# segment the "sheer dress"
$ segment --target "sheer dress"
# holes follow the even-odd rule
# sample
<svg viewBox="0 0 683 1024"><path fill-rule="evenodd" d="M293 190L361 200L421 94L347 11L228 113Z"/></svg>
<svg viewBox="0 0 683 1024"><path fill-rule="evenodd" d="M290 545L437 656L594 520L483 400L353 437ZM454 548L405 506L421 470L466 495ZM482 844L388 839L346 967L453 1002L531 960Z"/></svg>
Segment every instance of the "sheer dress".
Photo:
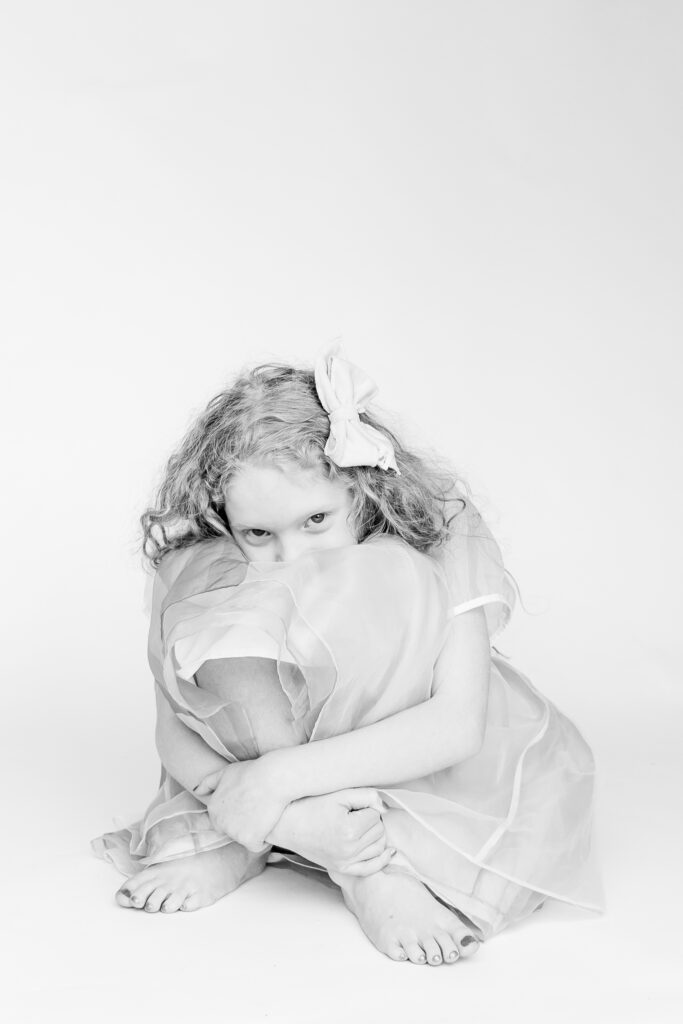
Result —
<svg viewBox="0 0 683 1024"><path fill-rule="evenodd" d="M442 900L467 915L484 939L528 915L549 897L599 912L604 906L593 832L594 762L591 750L574 724L492 645L512 615L516 597L494 537L469 500L447 546L426 555L387 535L358 545L315 552L288 563L248 563L230 538L217 538L166 554L154 577L150 612L149 661L153 676L180 720L229 761L259 756L247 710L199 688L194 675L207 659L255 656L272 658L293 720L309 742L358 729L430 698L434 669L453 617L480 605L485 612L491 645L490 682L485 738L481 750L469 759L427 776L376 789L385 805L383 817L388 843L398 850L388 869L412 873ZM128 876L152 864L223 846L233 840L213 829L205 805L162 768L159 790L140 821L93 839L93 850ZM286 859L309 869L315 866L301 856L271 851L268 862Z"/></svg>

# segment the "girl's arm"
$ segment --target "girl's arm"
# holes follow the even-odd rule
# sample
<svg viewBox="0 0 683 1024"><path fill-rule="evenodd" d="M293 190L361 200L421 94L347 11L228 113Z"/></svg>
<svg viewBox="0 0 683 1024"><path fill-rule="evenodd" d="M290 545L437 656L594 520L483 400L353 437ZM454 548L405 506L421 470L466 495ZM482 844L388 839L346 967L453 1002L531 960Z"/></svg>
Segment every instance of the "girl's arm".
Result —
<svg viewBox="0 0 683 1024"><path fill-rule="evenodd" d="M452 618L447 639L436 663L432 696L425 702L397 713L381 721L345 734L295 747L273 751L258 759L268 763L268 776L277 780L278 793L289 801L351 787L393 785L418 778L451 766L476 754L481 747L485 727L490 669L490 642L484 609L479 607Z"/></svg>
<svg viewBox="0 0 683 1024"><path fill-rule="evenodd" d="M187 790L191 792L207 774L219 770L223 770L230 762L216 752L198 735L179 720L163 693L160 687L156 685L157 720L156 725L156 745L162 763L169 773L175 779Z"/></svg>
<svg viewBox="0 0 683 1024"><path fill-rule="evenodd" d="M286 806L268 842L298 853L331 870L366 876L383 868L390 860L380 819L381 803L374 792L357 789L308 800L300 800ZM191 790L210 772L223 769L230 763L210 748L201 737L179 721L158 685L156 691L157 713L156 743L162 762L171 775L186 789ZM198 799L206 802L209 797L195 793Z"/></svg>

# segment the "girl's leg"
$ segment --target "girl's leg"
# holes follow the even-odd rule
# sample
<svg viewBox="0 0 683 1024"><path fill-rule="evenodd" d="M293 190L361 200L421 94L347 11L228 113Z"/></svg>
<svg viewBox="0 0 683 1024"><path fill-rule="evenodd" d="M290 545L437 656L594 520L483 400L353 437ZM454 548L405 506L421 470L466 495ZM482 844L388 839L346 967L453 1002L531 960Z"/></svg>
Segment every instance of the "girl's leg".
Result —
<svg viewBox="0 0 683 1024"><path fill-rule="evenodd" d="M270 658L250 657L240 658L213 659L205 662L198 670L195 677L199 687L240 708L238 724L230 708L213 718L211 724L229 749L245 744L243 732L246 727L250 733L253 757L272 750L305 743L307 737L302 727L293 721L288 700L279 682L276 662Z"/></svg>
<svg viewBox="0 0 683 1024"><path fill-rule="evenodd" d="M292 723L288 702L279 684L275 661L263 658L210 660L204 663L197 672L196 680L199 687L207 690L239 707L240 713L237 722L229 710L216 716L212 724L228 748L236 751L244 741L244 722L248 722L249 740L255 747L250 756L306 741L301 729ZM149 866L127 880L115 896L121 906L155 912L160 911L195 910L214 902L264 870L270 849L257 853L250 852L235 841L221 847Z"/></svg>
<svg viewBox="0 0 683 1024"><path fill-rule="evenodd" d="M453 963L461 956L468 957L478 949L478 941L473 930L433 895L419 879L393 866L366 877L360 877L331 872L330 877L341 889L347 907L354 913L366 934L379 950L394 959L430 964ZM259 753L305 742L307 738L299 726L292 722L289 703L279 684L275 662L267 659L251 659L207 661L197 674L197 683L220 697L236 702L247 714Z"/></svg>
<svg viewBox="0 0 683 1024"><path fill-rule="evenodd" d="M406 872L391 867L364 878L330 872L330 877L341 889L347 907L354 913L367 936L378 949L393 959L432 964L451 963L476 951L478 943L473 931L433 896L419 880ZM264 869L270 849L255 855L234 842L218 849L151 866L129 880L117 896L121 905L142 908L150 912L198 909L222 897ZM197 685L241 708L239 727L243 733L245 715L256 750L252 756L306 741L306 737L291 718L289 703L280 686L275 662L268 658L208 660L196 673ZM223 722L212 722L229 749L231 728L236 724L228 709Z"/></svg>
<svg viewBox="0 0 683 1024"><path fill-rule="evenodd" d="M364 932L376 948L394 960L409 960L413 963L436 965L453 963L461 957L469 957L478 949L479 943L472 927L436 898L419 879L393 865L365 878L331 872L329 877L340 886L346 906L356 917Z"/></svg>
<svg viewBox="0 0 683 1024"><path fill-rule="evenodd" d="M254 853L234 842L216 849L180 857L175 860L150 865L128 879L118 891L115 897L120 906L154 912L193 911L212 904L264 870L269 852Z"/></svg>
<svg viewBox="0 0 683 1024"><path fill-rule="evenodd" d="M479 944L474 930L434 896L419 879L393 865L366 878L331 872L330 877L341 889L347 907L354 913L366 934L378 949L393 959L433 965L455 962L460 956L469 957L477 950ZM288 701L279 684L275 663L264 659L244 659L241 670L235 673L234 662L209 661L200 669L202 686L222 697L238 701L248 714L260 752L305 742L307 738L291 720Z"/></svg>

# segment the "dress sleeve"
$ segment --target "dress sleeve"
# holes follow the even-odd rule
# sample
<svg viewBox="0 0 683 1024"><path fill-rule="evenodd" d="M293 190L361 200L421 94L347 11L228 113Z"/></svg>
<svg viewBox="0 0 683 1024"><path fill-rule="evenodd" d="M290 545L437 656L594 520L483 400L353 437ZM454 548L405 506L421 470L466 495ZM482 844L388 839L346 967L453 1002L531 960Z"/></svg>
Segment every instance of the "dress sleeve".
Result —
<svg viewBox="0 0 683 1024"><path fill-rule="evenodd" d="M509 574L505 568L500 548L480 513L469 498L462 498L454 510L455 516L451 524L451 539L432 553L443 570L448 593L449 615L454 616L478 607L484 607L491 642L497 637L509 622L516 600L516 593Z"/></svg>
<svg viewBox="0 0 683 1024"><path fill-rule="evenodd" d="M173 621L186 615L189 619L199 616L204 604L211 601L212 595L224 588L229 590L237 586L244 578L246 563L238 548L228 537L202 541L188 547L173 550L165 554L155 573L147 579L145 586L145 607L149 622L148 645L148 662L155 678L160 684L165 674L165 666L169 653L168 635ZM215 658L221 655L211 654Z"/></svg>

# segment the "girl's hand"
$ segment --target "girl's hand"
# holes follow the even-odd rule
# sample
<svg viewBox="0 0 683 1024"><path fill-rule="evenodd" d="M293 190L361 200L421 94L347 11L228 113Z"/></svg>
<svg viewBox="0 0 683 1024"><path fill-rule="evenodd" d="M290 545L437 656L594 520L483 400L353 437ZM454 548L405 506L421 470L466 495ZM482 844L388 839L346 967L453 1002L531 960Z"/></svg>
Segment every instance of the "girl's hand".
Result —
<svg viewBox="0 0 683 1024"><path fill-rule="evenodd" d="M394 852L386 847L386 838L381 816L383 804L375 790L357 788L298 800L289 804L269 838L275 844L296 852L328 870L359 876L366 876L381 870L389 863Z"/></svg>
<svg viewBox="0 0 683 1024"><path fill-rule="evenodd" d="M200 797L212 793L207 802L207 810L214 828L230 837L252 852L261 852L270 845L264 839L276 825L289 801L288 796L282 792L278 785L277 778L270 770L265 758L259 758L254 760L234 763L206 777L193 791Z"/></svg>

